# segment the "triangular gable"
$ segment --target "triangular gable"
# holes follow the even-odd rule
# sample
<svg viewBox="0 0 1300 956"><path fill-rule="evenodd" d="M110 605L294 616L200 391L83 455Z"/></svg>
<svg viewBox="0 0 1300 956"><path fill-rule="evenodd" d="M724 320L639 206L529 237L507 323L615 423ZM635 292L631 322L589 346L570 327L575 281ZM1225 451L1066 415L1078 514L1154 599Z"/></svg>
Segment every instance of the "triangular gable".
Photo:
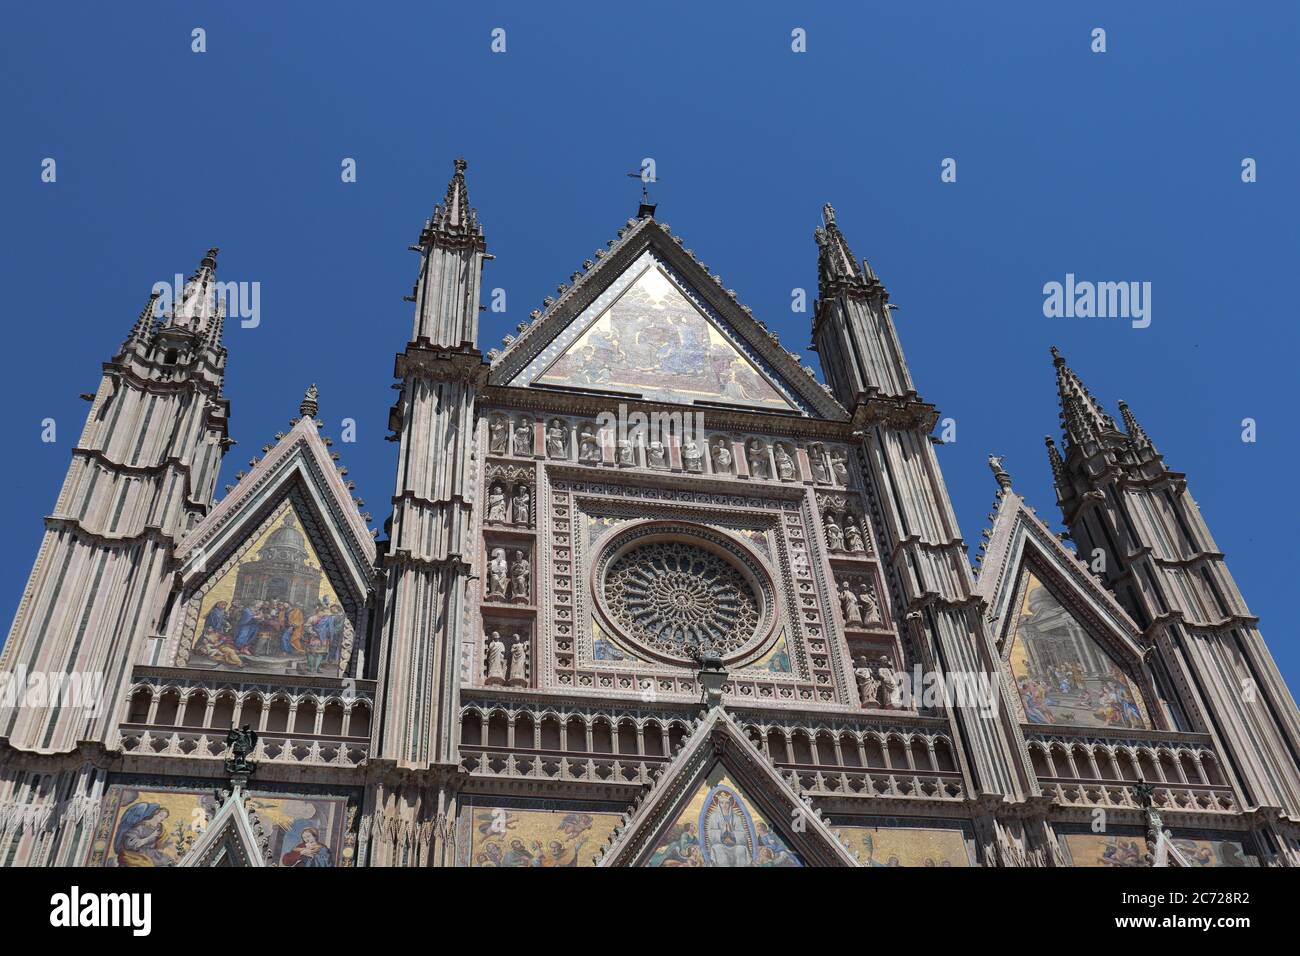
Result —
<svg viewBox="0 0 1300 956"><path fill-rule="evenodd" d="M598 866L851 866L859 863L815 809L810 806L746 736L742 728L720 707L715 707L697 722L680 750L615 834L598 860Z"/></svg>
<svg viewBox="0 0 1300 956"><path fill-rule="evenodd" d="M546 310L516 338L508 337L505 353L491 352L490 384L636 395L646 400L728 405L834 419L845 419L848 415L795 353L782 349L776 336L750 314L707 268L662 225L651 219L633 220L611 249L556 300L546 300Z"/></svg>
<svg viewBox="0 0 1300 956"><path fill-rule="evenodd" d="M1032 724L1079 726L1149 728L1156 718L1147 705L1156 698L1142 658L1140 630L1101 581L1064 545L1013 490L1002 489L987 550L977 576L977 591L988 605L987 624L996 638L1005 666L1009 693L1019 704L1023 721Z"/></svg>
<svg viewBox="0 0 1300 956"><path fill-rule="evenodd" d="M184 539L177 551L180 603L169 623L168 640L158 663L230 671L285 672L337 677L347 673L354 633L364 632L364 614L375 562L375 544L312 419L304 416Z"/></svg>
<svg viewBox="0 0 1300 956"><path fill-rule="evenodd" d="M221 807L179 862L180 867L263 867L267 864L256 827L245 805L246 794L241 786L236 785Z"/></svg>

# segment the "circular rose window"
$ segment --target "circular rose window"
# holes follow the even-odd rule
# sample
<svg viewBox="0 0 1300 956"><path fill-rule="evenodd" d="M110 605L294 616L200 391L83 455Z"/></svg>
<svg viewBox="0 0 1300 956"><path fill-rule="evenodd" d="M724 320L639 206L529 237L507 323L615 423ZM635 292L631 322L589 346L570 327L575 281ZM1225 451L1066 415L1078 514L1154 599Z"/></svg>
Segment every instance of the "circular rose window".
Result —
<svg viewBox="0 0 1300 956"><path fill-rule="evenodd" d="M753 557L728 537L703 529L667 526L654 521L619 536L600 554L593 572L598 605L617 632L651 656L677 663L692 663L706 647L727 660L734 660L761 643L771 629L772 589L769 580Z"/></svg>

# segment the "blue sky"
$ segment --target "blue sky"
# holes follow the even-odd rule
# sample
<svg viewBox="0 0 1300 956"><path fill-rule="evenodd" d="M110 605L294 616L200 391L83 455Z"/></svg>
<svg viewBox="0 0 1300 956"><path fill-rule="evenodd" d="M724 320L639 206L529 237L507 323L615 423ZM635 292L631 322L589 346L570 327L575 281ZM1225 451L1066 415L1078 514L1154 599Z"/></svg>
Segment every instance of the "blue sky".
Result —
<svg viewBox="0 0 1300 956"><path fill-rule="evenodd" d="M790 312L792 288L816 289L814 226L830 200L857 254L869 258L899 306L895 316L921 395L957 421L957 441L938 452L964 533L975 544L996 491L984 457L999 451L1020 489L1054 525L1059 520L1041 439L1058 422L1048 345L1057 344L1103 402L1126 398L1174 468L1183 471L1291 686L1300 684L1300 657L1286 605L1294 586L1296 406L1293 276L1297 240L1296 7L1195 4L745 4L743 17L694 2L622 8L592 4L195 4L10 4L0 36L5 149L0 154L0 267L8 309L0 446L5 450L0 615L10 621L88 406L79 399L128 330L154 283L193 269L208 245L221 246L220 278L261 283L261 325L227 330L233 438L221 484L289 422L307 382L318 382L327 435L354 417L358 442L338 447L377 523L388 513L395 447L383 441L393 356L408 336L416 256L405 251L445 187L455 155L468 158L470 189L494 255L483 285L507 290L507 313L485 313L481 347L492 347L636 211L638 185L623 174L653 156L659 214L792 349L807 345L809 316ZM1042 285L1065 277L1152 282L1152 323L1043 317ZM1258 183L1241 183L1242 158L1258 160ZM1090 52L1092 28L1107 29L1107 53ZM57 159L57 183L39 181L43 158ZM957 159L957 183L939 181L943 158ZM358 182L341 183L342 158L357 160ZM191 53L192 28L207 30L207 53ZM40 442L44 417L59 423L57 443ZM1258 421L1258 442L1240 441L1244 417ZM807 53L791 52L793 28L807 30ZM506 53L491 53L491 30L506 30Z"/></svg>

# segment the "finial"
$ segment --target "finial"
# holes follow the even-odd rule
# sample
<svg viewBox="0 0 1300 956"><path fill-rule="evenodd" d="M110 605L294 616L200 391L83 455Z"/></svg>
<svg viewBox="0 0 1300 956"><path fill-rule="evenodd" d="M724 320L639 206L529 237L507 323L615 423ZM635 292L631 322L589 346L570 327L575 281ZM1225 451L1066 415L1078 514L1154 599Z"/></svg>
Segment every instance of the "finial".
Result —
<svg viewBox="0 0 1300 956"><path fill-rule="evenodd" d="M318 408L318 388L313 382L306 390L302 401L299 407L300 416L312 418L317 414Z"/></svg>
<svg viewBox="0 0 1300 956"><path fill-rule="evenodd" d="M1004 456L989 454L987 461L989 466L1000 488L1004 490L1011 490L1012 480L1010 474L1005 470L1003 464L1004 460Z"/></svg>
<svg viewBox="0 0 1300 956"><path fill-rule="evenodd" d="M467 168L467 161L463 158L458 157L454 161L454 169L457 174L463 174Z"/></svg>
<svg viewBox="0 0 1300 956"><path fill-rule="evenodd" d="M1053 359L1055 365L1062 365L1066 363L1061 353L1057 347L1054 344L1050 349Z"/></svg>
<svg viewBox="0 0 1300 956"><path fill-rule="evenodd" d="M828 226L835 224L835 213L833 205L830 203L825 203L822 210L823 220L824 224Z"/></svg>

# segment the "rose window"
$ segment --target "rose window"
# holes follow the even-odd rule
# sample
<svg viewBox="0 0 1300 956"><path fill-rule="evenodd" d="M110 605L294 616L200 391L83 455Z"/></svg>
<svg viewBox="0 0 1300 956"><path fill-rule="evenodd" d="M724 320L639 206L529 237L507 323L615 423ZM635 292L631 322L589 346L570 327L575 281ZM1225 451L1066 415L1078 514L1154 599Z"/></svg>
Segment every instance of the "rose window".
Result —
<svg viewBox="0 0 1300 956"><path fill-rule="evenodd" d="M673 658L689 658L707 646L726 658L752 642L763 616L761 601L750 582L737 566L711 550L684 541L662 540L636 546L618 556L605 569L603 584L604 603L621 630L648 648Z"/></svg>

